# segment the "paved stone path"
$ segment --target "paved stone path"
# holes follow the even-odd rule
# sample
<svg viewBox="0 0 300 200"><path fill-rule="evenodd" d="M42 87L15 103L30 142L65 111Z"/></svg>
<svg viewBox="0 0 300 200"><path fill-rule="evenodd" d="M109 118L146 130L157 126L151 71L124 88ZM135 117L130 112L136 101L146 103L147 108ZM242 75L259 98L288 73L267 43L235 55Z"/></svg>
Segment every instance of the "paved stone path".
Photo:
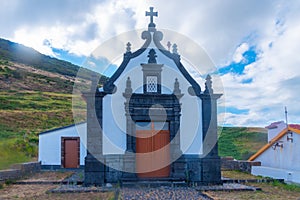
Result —
<svg viewBox="0 0 300 200"><path fill-rule="evenodd" d="M198 191L192 188L180 187L176 188L168 187L158 187L156 188L124 188L120 189L120 193L121 197L122 200L162 200L160 199L167 200L187 200L185 199L194 200L210 200L211 198L205 196L205 195Z"/></svg>

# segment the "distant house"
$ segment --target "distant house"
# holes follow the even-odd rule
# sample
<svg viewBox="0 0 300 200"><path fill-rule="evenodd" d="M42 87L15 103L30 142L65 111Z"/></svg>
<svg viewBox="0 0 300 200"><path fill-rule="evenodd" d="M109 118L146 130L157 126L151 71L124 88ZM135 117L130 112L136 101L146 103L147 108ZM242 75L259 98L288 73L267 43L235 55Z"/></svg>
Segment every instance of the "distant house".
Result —
<svg viewBox="0 0 300 200"><path fill-rule="evenodd" d="M80 124L76 124L47 131L39 134L39 152L38 159L41 163L43 169L50 169L73 168L78 168L84 165L84 159L87 153L86 146L86 123L82 123Z"/></svg>
<svg viewBox="0 0 300 200"><path fill-rule="evenodd" d="M292 124L288 126L282 121L273 123L266 127L268 130L268 143L249 159L249 161L260 161L262 166L253 166L251 173L254 175L258 175L275 178L283 179L288 182L300 183L300 125Z"/></svg>

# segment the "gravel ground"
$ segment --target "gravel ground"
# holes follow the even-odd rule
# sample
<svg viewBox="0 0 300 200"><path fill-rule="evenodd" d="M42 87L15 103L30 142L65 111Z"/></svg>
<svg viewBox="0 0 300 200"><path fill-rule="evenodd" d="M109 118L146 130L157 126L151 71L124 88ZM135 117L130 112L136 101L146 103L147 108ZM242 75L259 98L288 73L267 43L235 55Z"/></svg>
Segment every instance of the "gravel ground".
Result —
<svg viewBox="0 0 300 200"><path fill-rule="evenodd" d="M240 184L226 184L218 186L179 187L171 187L167 186L155 187L142 187L141 185L137 185L134 187L118 187L115 185L108 185L104 187L85 187L76 184L83 181L83 174L81 170L76 172L42 172L29 177L18 184L4 185L4 189L0 189L0 199L35 199L39 200L58 199L64 200L87 199L105 199L134 200L150 200L154 199L175 200L183 200L187 199L191 200L196 199L231 199L269 199L270 195L269 191L271 187L273 193L278 190L270 186L263 188L266 192L255 192L255 189L261 185L265 186L266 184L254 184L256 187L253 187ZM280 193L286 193L290 198L285 199L293 199L299 195L284 190ZM53 181L62 181L69 184L44 184ZM277 196L272 196L272 199L281 199ZM20 184L23 182L26 182L30 184ZM33 183L35 182L41 182L41 184Z"/></svg>
<svg viewBox="0 0 300 200"><path fill-rule="evenodd" d="M178 187L179 188L163 187L160 187L156 188L122 188L120 191L120 195L122 200L162 200L160 199L169 200L187 200L185 199L194 200L208 200L212 199L208 197L200 192L199 192L192 188Z"/></svg>

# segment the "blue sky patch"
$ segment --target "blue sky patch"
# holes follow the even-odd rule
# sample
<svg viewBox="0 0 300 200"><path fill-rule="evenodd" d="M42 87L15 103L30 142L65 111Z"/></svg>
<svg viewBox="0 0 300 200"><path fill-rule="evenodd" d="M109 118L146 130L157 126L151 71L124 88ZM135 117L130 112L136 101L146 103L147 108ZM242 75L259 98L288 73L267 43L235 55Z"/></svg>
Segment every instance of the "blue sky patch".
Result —
<svg viewBox="0 0 300 200"><path fill-rule="evenodd" d="M249 109L239 109L235 107L226 107L226 112L234 114L248 114L249 113Z"/></svg>
<svg viewBox="0 0 300 200"><path fill-rule="evenodd" d="M256 61L257 59L257 54L254 47L251 47L248 51L244 52L243 55L244 59L240 62L238 63L232 62L227 66L226 66L219 68L219 72L221 76L222 75L229 73L233 73L238 75L242 75L244 72L245 66L246 66Z"/></svg>
<svg viewBox="0 0 300 200"><path fill-rule="evenodd" d="M108 77L111 77L116 70L117 70L118 66L114 64L111 63L108 59L103 57L99 58L96 58L92 56L90 57L89 57L87 61L84 65L83 67L87 68L93 71L95 71L99 73Z"/></svg>
<svg viewBox="0 0 300 200"><path fill-rule="evenodd" d="M52 51L58 56L58 58L72 63L79 66L82 66L84 61L86 60L86 57L84 56L78 56L74 54L69 53L68 51L64 51L64 50L51 47Z"/></svg>
<svg viewBox="0 0 300 200"><path fill-rule="evenodd" d="M248 79L241 80L243 81L240 83L247 84L254 82L253 81L253 79L252 78L248 78Z"/></svg>
<svg viewBox="0 0 300 200"><path fill-rule="evenodd" d="M96 58L92 56L87 58L88 57L82 56L78 56L74 54L72 54L67 51L65 51L61 49L54 48L52 47L53 52L57 55L59 59L64 59L62 60L68 61L76 65L95 71L108 77L111 77L118 67L115 65L110 63L110 61L105 58L101 58L97 59ZM90 64L91 62L95 65Z"/></svg>
<svg viewBox="0 0 300 200"><path fill-rule="evenodd" d="M222 113L227 112L225 113L240 114L249 114L249 109L239 109L235 107L231 106L229 107L225 107L223 106L218 108L218 113Z"/></svg>

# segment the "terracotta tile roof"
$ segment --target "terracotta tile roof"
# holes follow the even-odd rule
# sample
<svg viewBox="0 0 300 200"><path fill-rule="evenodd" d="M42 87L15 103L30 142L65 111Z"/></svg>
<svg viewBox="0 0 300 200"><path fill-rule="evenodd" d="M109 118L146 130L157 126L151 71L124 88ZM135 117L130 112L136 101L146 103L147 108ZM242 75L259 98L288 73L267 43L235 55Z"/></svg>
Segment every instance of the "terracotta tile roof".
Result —
<svg viewBox="0 0 300 200"><path fill-rule="evenodd" d="M277 124L278 125L285 122L282 121L277 121L279 122L274 122L264 128L270 129L277 128Z"/></svg>
<svg viewBox="0 0 300 200"><path fill-rule="evenodd" d="M291 124L288 126L294 129L300 130L300 125L298 124Z"/></svg>
<svg viewBox="0 0 300 200"><path fill-rule="evenodd" d="M258 152L249 158L248 161L254 161L254 160L268 149L276 142L280 139L289 131L291 131L295 133L300 134L300 125L294 125L296 124L292 125L294 124L290 125L289 125L288 129L286 128L283 130L267 144L261 148Z"/></svg>

